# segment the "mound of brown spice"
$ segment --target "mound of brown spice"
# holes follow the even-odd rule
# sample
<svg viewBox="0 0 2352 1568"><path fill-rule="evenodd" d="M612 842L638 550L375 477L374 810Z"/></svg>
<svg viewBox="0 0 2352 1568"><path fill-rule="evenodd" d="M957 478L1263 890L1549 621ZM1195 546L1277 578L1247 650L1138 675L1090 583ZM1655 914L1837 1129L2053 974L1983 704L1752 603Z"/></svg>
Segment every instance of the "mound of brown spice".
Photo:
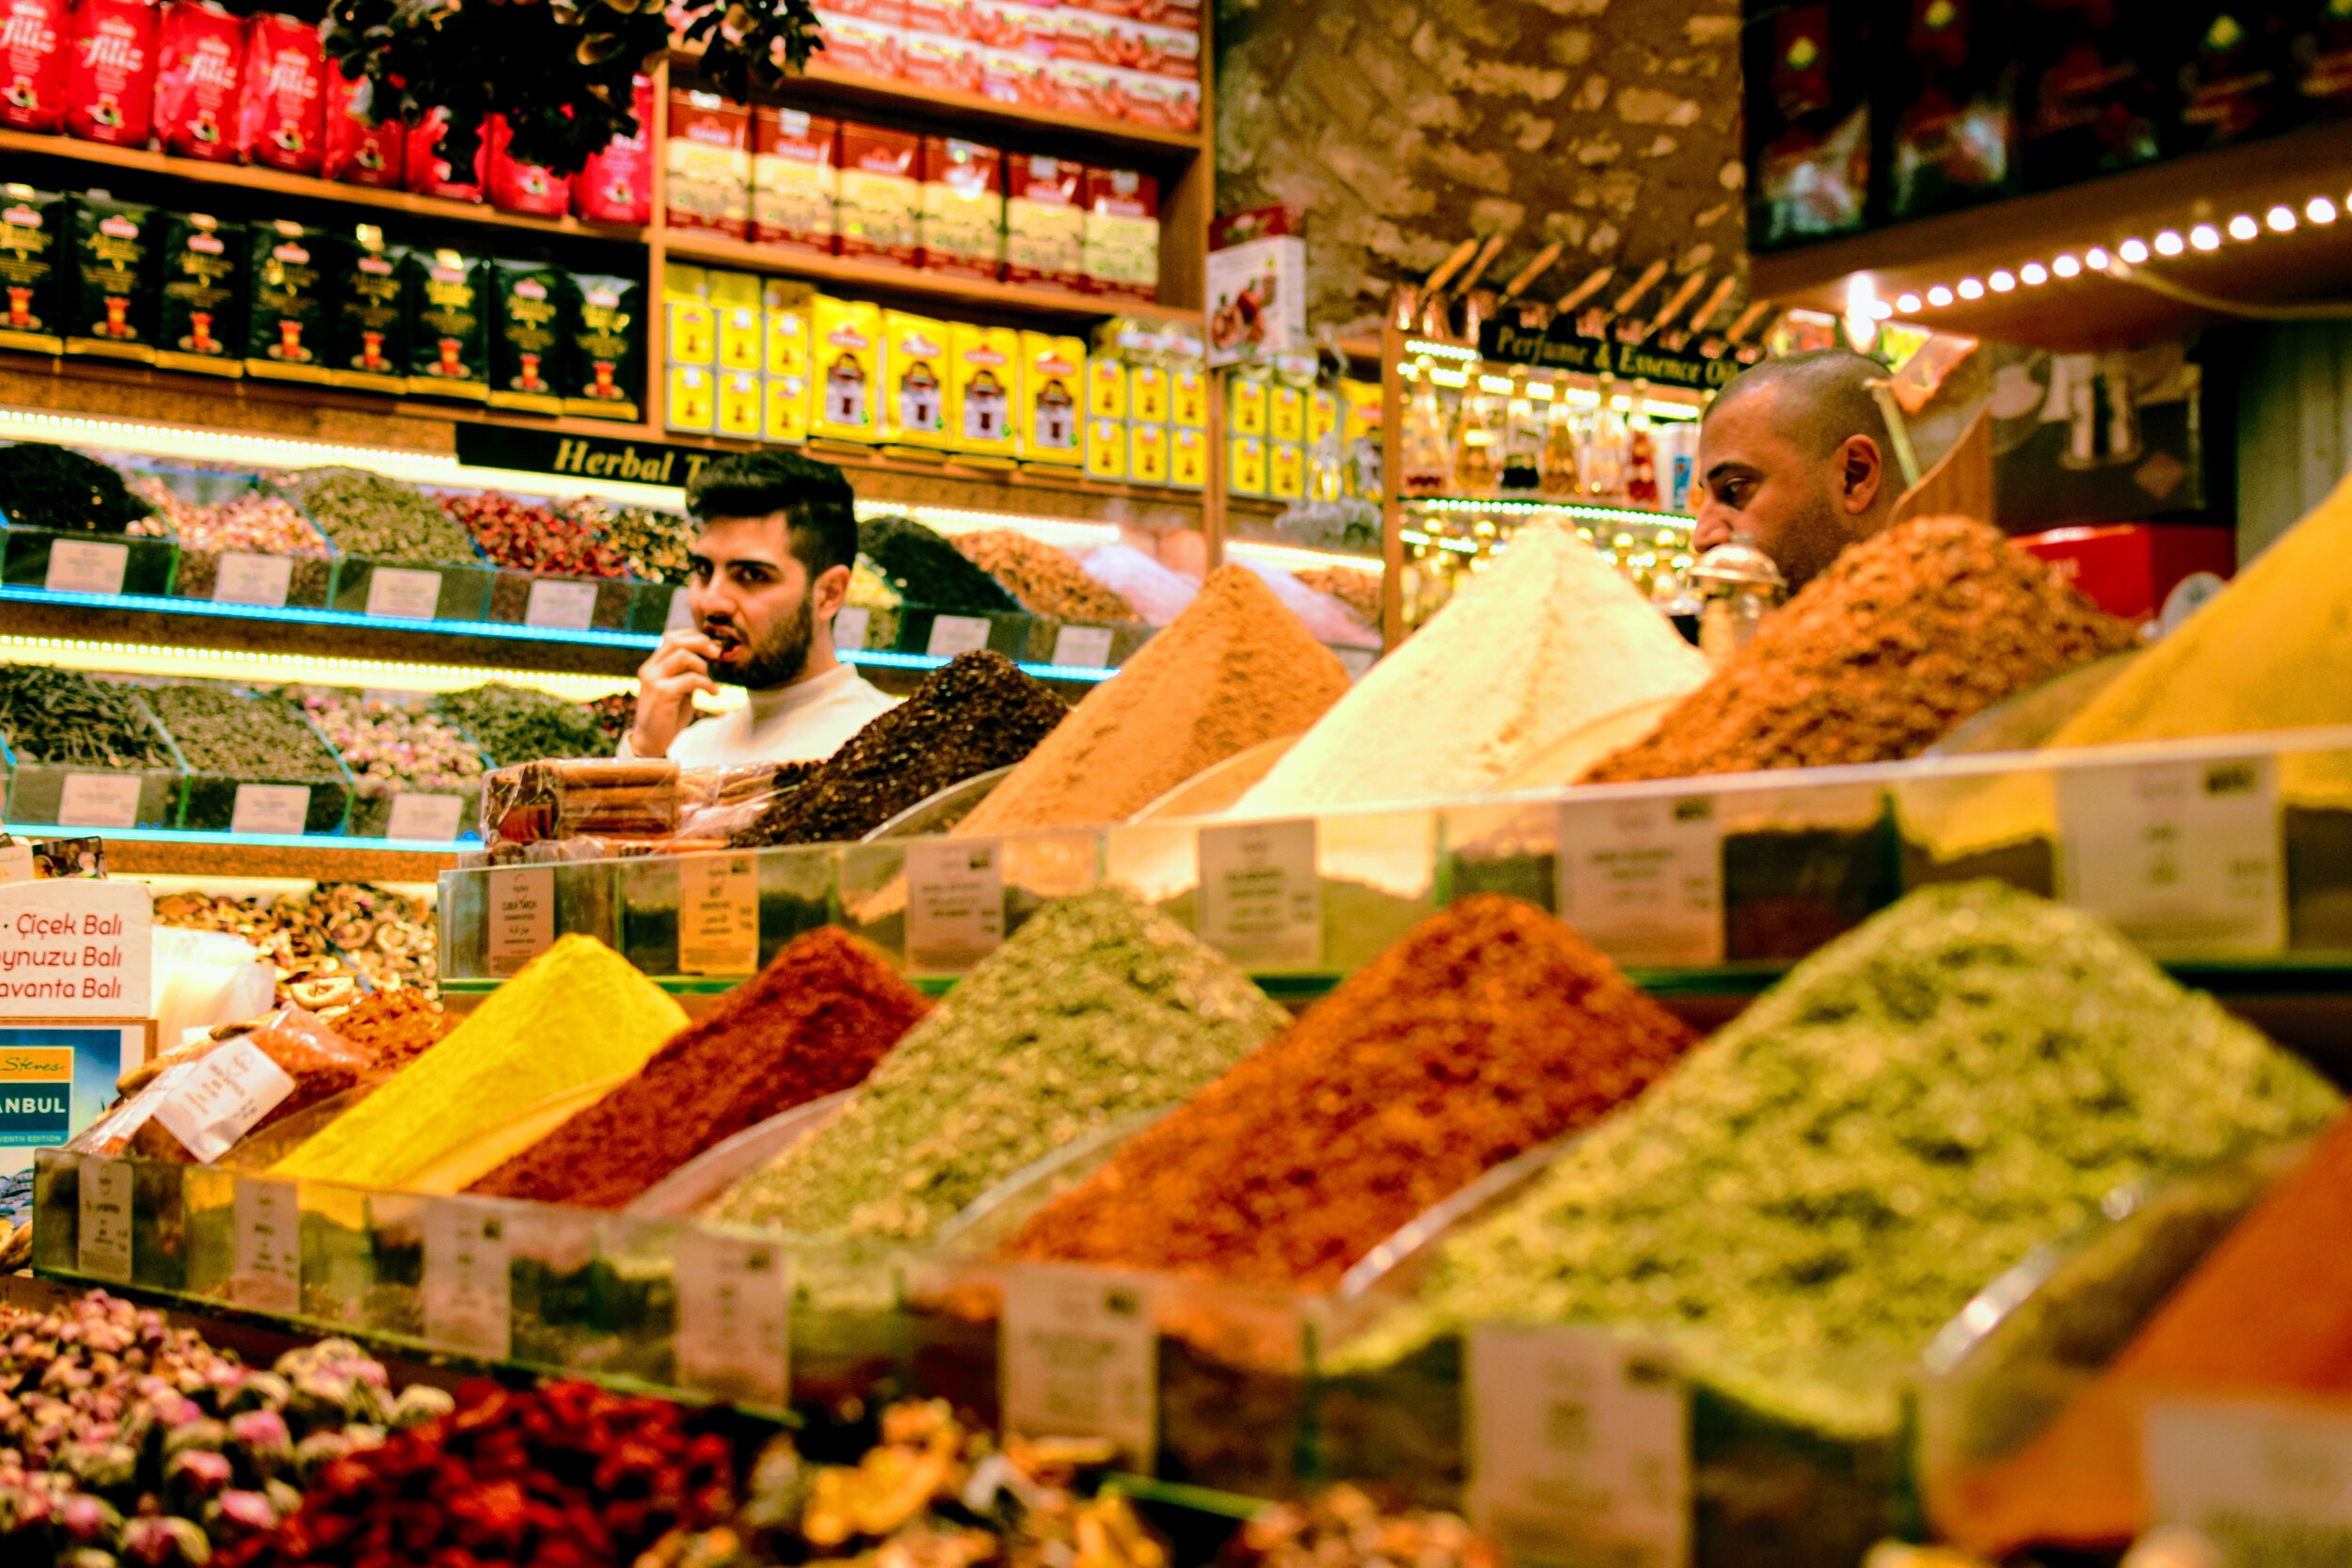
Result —
<svg viewBox="0 0 2352 1568"><path fill-rule="evenodd" d="M1692 1032L1628 982L1612 963L1565 925L1530 904L1492 895L1469 897L1423 922L1279 1036L1124 1147L1104 1169L1034 1215L1006 1246L1012 1257L1196 1274L1269 1286L1329 1289L1370 1250L1420 1213L1514 1155L1597 1121L1641 1092L1696 1041Z"/></svg>
<svg viewBox="0 0 2352 1568"><path fill-rule="evenodd" d="M1673 709L1650 736L1606 758L1584 775L1585 783L1642 781L1778 768L1895 761L1915 756L1981 709L2078 665L2134 645L2132 626L2095 609L2042 563L2010 546L1993 527L1958 516L1907 522L1852 546L1766 622L1737 657Z"/></svg>
<svg viewBox="0 0 2352 1568"><path fill-rule="evenodd" d="M1092 579L1074 557L1053 546L1016 530L997 529L958 534L950 540L958 551L1009 590L1031 613L1084 621L1136 621L1142 618L1126 597Z"/></svg>
<svg viewBox="0 0 2352 1568"><path fill-rule="evenodd" d="M622 1208L663 1178L723 1140L771 1117L860 1083L929 1006L875 949L835 927L809 931L785 946L760 973L664 1044L636 1075L469 1188L470 1194L610 1210Z"/></svg>

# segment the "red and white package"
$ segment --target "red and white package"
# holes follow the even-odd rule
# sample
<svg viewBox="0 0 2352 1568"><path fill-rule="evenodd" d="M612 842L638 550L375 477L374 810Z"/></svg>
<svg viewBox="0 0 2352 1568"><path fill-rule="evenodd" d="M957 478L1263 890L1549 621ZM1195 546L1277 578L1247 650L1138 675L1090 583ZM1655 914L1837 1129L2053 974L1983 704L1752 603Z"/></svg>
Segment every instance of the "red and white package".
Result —
<svg viewBox="0 0 2352 1568"><path fill-rule="evenodd" d="M1122 64L1120 52L1120 23L1116 18L1068 5L1050 13L1049 30L1054 58L1114 66Z"/></svg>
<svg viewBox="0 0 2352 1568"><path fill-rule="evenodd" d="M827 6L821 8L842 17L858 19L896 27L906 26L910 0L828 0Z"/></svg>
<svg viewBox="0 0 2352 1568"><path fill-rule="evenodd" d="M650 127L654 109L652 78L641 73L635 77L633 103L638 128L636 135L615 138L604 150L590 156L572 186L575 212L585 220L621 225L644 225L650 222L653 175Z"/></svg>
<svg viewBox="0 0 2352 1568"><path fill-rule="evenodd" d="M1150 176L1128 170L1088 168L1083 182L1084 225L1082 263L1088 291L1146 301L1156 300L1159 277L1160 208L1158 182Z"/></svg>
<svg viewBox="0 0 2352 1568"><path fill-rule="evenodd" d="M969 24L970 0L906 0L901 24L911 34L918 32L954 38L970 38Z"/></svg>
<svg viewBox="0 0 2352 1568"><path fill-rule="evenodd" d="M504 115L492 116L487 127L485 184L491 204L500 211L532 215L562 216L571 209L572 186L570 177L557 175L544 166L516 161L510 154L512 133Z"/></svg>
<svg viewBox="0 0 2352 1568"><path fill-rule="evenodd" d="M911 29L904 35L901 75L906 84L926 88L967 93L977 92L981 86L981 46L970 39Z"/></svg>
<svg viewBox="0 0 2352 1568"><path fill-rule="evenodd" d="M439 150L447 120L447 110L437 108L409 130L405 150L405 186L411 193L476 203L484 201L483 180L486 146L478 143L469 177L460 173Z"/></svg>
<svg viewBox="0 0 2352 1568"><path fill-rule="evenodd" d="M246 52L246 22L219 7L201 0L167 0L160 23L154 114L155 129L167 153L217 163L235 161L239 155L239 95Z"/></svg>
<svg viewBox="0 0 2352 1568"><path fill-rule="evenodd" d="M65 112L69 16L66 0L0 0L0 127L53 134L62 127Z"/></svg>
<svg viewBox="0 0 2352 1568"><path fill-rule="evenodd" d="M1181 28L1198 35L1200 30L1200 0L1131 0L1131 8L1127 13L1137 21L1155 25Z"/></svg>
<svg viewBox="0 0 2352 1568"><path fill-rule="evenodd" d="M1201 86L1198 79L1147 72L1120 71L1112 72L1120 119L1141 125L1182 132L1198 132L1201 122Z"/></svg>
<svg viewBox="0 0 2352 1568"><path fill-rule="evenodd" d="M253 15L248 27L239 146L250 163L301 174L318 174L322 168L325 134L326 68L317 26L297 18L263 12Z"/></svg>
<svg viewBox="0 0 2352 1568"><path fill-rule="evenodd" d="M828 8L815 10L820 26L819 46L822 65L832 71L886 80L898 79L902 67L904 28L898 24L882 22Z"/></svg>
<svg viewBox="0 0 2352 1568"><path fill-rule="evenodd" d="M397 189L402 183L407 129L396 120L379 125L354 112L353 103L360 83L344 78L340 70L330 65L326 72L326 99L321 174L328 180L362 186Z"/></svg>
<svg viewBox="0 0 2352 1568"><path fill-rule="evenodd" d="M966 32L988 48L1027 51L1041 58L1050 57L1054 52L1057 29L1057 8L1049 4L1034 4L1027 0L970 0L964 20Z"/></svg>
<svg viewBox="0 0 2352 1568"><path fill-rule="evenodd" d="M1122 99L1118 68L1089 59L1056 58L1047 62L1046 74L1051 107L1060 112L1106 119L1122 119Z"/></svg>
<svg viewBox="0 0 2352 1568"><path fill-rule="evenodd" d="M980 82L979 92L993 102L1030 107L1049 107L1053 89L1047 78L1048 60L1044 56L1023 50L993 48L983 45L980 50Z"/></svg>
<svg viewBox="0 0 2352 1568"><path fill-rule="evenodd" d="M1084 288L1082 259L1085 222L1081 199L1085 172L1084 166L1063 159L1010 152L1004 160L1006 215L1005 280L1019 283L1040 283L1077 290Z"/></svg>
<svg viewBox="0 0 2352 1568"><path fill-rule="evenodd" d="M1200 72L1200 38L1196 32L1124 20L1113 23L1116 62L1124 69L1197 80Z"/></svg>
<svg viewBox="0 0 2352 1568"><path fill-rule="evenodd" d="M144 148L151 136L159 9L153 0L83 0L74 13L67 72L66 131L76 137L116 145Z"/></svg>

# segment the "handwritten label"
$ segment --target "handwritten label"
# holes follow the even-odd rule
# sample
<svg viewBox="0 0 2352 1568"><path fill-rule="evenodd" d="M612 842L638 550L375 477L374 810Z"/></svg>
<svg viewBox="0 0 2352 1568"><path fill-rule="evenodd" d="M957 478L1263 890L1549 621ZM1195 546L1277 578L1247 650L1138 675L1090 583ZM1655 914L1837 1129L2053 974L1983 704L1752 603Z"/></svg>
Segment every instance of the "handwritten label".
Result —
<svg viewBox="0 0 2352 1568"><path fill-rule="evenodd" d="M1470 1332L1465 1377L1469 1516L1517 1561L1635 1568L1679 1568L1691 1559L1691 1487L1688 1400L1681 1381L1666 1354L1591 1330L1479 1327Z"/></svg>
<svg viewBox="0 0 2352 1568"><path fill-rule="evenodd" d="M485 934L486 965L492 976L501 978L513 975L553 944L555 920L552 867L513 869L494 869L487 874L487 916Z"/></svg>
<svg viewBox="0 0 2352 1568"><path fill-rule="evenodd" d="M2159 1398L2151 1401L2145 1413L2144 1451L2150 1498L2157 1522L2193 1528L2219 1546L2224 1562L2322 1564L2352 1561L2352 1409L2245 1401Z"/></svg>
<svg viewBox="0 0 2352 1568"><path fill-rule="evenodd" d="M930 657L952 657L960 654L986 649L991 625L987 618L940 615L934 618L929 635L927 652Z"/></svg>
<svg viewBox="0 0 2352 1568"><path fill-rule="evenodd" d="M752 854L732 855L693 855L679 857L678 964L682 974L748 975L758 970L757 861Z"/></svg>
<svg viewBox="0 0 2352 1568"><path fill-rule="evenodd" d="M551 629L584 630L592 626L598 590L595 583L538 578L531 583L524 622L529 626Z"/></svg>
<svg viewBox="0 0 2352 1568"><path fill-rule="evenodd" d="M62 781L57 818L60 825L122 829L135 827L143 782L138 774L68 773Z"/></svg>
<svg viewBox="0 0 2352 1568"><path fill-rule="evenodd" d="M1149 1472L1156 1448L1156 1342L1148 1279L1084 1270L1024 1267L1006 1276L1000 1330L1001 1417L1004 1429L1029 1436L1103 1437L1118 1445L1132 1466Z"/></svg>
<svg viewBox="0 0 2352 1568"><path fill-rule="evenodd" d="M908 890L906 936L908 967L917 971L960 973L995 950L1005 934L1001 845L994 841L930 840L908 843L905 863Z"/></svg>
<svg viewBox="0 0 2352 1568"><path fill-rule="evenodd" d="M1109 626L1066 626L1057 630L1051 661L1056 665L1073 668L1104 668L1109 666L1115 633Z"/></svg>
<svg viewBox="0 0 2352 1568"><path fill-rule="evenodd" d="M53 540L44 582L47 591L114 594L121 593L129 557L128 545L59 540Z"/></svg>
<svg viewBox="0 0 2352 1568"><path fill-rule="evenodd" d="M691 628L695 625L689 589L679 586L673 593L665 621L665 631Z"/></svg>
<svg viewBox="0 0 2352 1568"><path fill-rule="evenodd" d="M222 1043L192 1064L157 1104L153 1116L199 1163L212 1164L293 1091L294 1080L250 1039L241 1038Z"/></svg>
<svg viewBox="0 0 2352 1568"><path fill-rule="evenodd" d="M858 607L847 607L836 612L833 628L834 645L838 652L862 652L866 648L870 628L870 610Z"/></svg>
<svg viewBox="0 0 2352 1568"><path fill-rule="evenodd" d="M675 1341L678 1374L686 1386L721 1397L779 1406L786 1402L789 1386L789 1284L787 1259L782 1247L765 1239L691 1229L679 1238L677 1258L678 1327Z"/></svg>
<svg viewBox="0 0 2352 1568"><path fill-rule="evenodd" d="M248 784L237 785L230 829L233 834L301 834L305 829L310 796L310 786L257 784Z"/></svg>
<svg viewBox="0 0 2352 1568"><path fill-rule="evenodd" d="M152 896L137 883L75 878L0 885L0 1018L137 1020L151 1015Z"/></svg>
<svg viewBox="0 0 2352 1568"><path fill-rule="evenodd" d="M1686 796L1562 803L1558 826L1558 908L1562 918L1618 963L1666 966L1707 966L1722 962L1724 951L1722 835L1711 798Z"/></svg>
<svg viewBox="0 0 2352 1568"><path fill-rule="evenodd" d="M294 561L289 557L227 551L218 556L212 601L275 608L283 607L289 599Z"/></svg>
<svg viewBox="0 0 2352 1568"><path fill-rule="evenodd" d="M496 1360L508 1355L511 1340L511 1251L504 1216L474 1203L429 1200L424 1212L422 1308L425 1339L435 1348Z"/></svg>
<svg viewBox="0 0 2352 1568"><path fill-rule="evenodd" d="M2277 952L2284 947L2286 931L2276 759L2251 757L2201 762L2157 762L2063 769L2057 774L2067 901L2110 920L2144 949L2156 956Z"/></svg>
<svg viewBox="0 0 2352 1568"><path fill-rule="evenodd" d="M1197 905L1201 938L1239 963L1262 969L1311 968L1323 960L1322 899L1317 869L1316 824L1311 819L1202 828L1199 835L1200 887Z"/></svg>
<svg viewBox="0 0 2352 1568"><path fill-rule="evenodd" d="M128 1283L133 1268L132 1213L134 1196L134 1171L126 1161L84 1155L79 1165L76 1271L88 1277L118 1283Z"/></svg>
<svg viewBox="0 0 2352 1568"><path fill-rule="evenodd" d="M459 836L465 802L464 797L445 794L403 792L392 800L386 831L388 838L441 842L452 841Z"/></svg>
<svg viewBox="0 0 2352 1568"><path fill-rule="evenodd" d="M400 569L377 565L371 569L365 612L372 616L406 619L430 619L434 615L439 596L442 577L437 572Z"/></svg>
<svg viewBox="0 0 2352 1568"><path fill-rule="evenodd" d="M230 1293L234 1304L258 1311L292 1315L300 1306L300 1259L298 1187L294 1181L240 1176L237 1180L234 1201L235 1256Z"/></svg>

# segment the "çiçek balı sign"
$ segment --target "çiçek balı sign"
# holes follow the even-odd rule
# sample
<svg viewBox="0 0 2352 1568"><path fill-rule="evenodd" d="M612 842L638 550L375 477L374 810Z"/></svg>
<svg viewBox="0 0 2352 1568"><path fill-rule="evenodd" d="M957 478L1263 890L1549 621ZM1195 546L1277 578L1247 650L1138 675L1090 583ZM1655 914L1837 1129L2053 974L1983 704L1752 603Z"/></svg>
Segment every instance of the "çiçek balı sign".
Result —
<svg viewBox="0 0 2352 1568"><path fill-rule="evenodd" d="M148 891L136 884L77 879L62 879L0 886L0 1018L142 1020L151 1013L151 904Z"/></svg>

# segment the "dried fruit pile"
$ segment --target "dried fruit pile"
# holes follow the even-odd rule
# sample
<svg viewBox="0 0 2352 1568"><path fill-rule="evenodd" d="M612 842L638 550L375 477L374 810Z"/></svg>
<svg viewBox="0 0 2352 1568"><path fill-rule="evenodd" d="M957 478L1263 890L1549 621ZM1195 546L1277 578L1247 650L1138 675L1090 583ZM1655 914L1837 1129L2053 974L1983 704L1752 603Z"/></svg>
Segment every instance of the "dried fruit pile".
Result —
<svg viewBox="0 0 2352 1568"><path fill-rule="evenodd" d="M520 571L618 578L628 574L624 553L609 542L596 527L577 513L563 513L491 491L465 497L444 497L442 506L478 540L485 553L495 564Z"/></svg>

